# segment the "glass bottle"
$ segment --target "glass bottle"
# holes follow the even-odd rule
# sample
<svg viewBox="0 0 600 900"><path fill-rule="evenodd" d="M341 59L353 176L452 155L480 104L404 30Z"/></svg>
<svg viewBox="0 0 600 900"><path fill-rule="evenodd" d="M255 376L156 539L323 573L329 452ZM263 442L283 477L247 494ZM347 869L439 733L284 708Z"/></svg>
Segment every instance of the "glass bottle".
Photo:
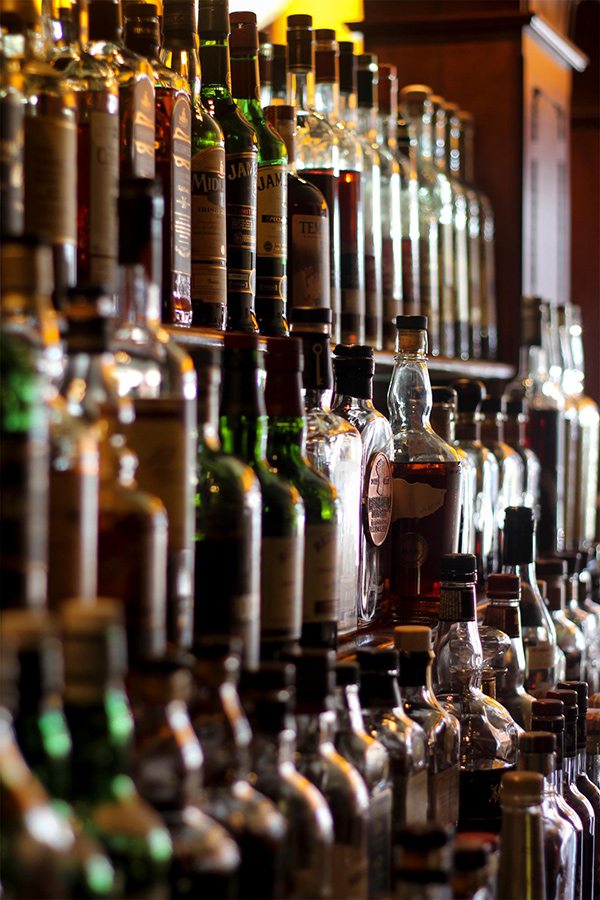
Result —
<svg viewBox="0 0 600 900"><path fill-rule="evenodd" d="M197 477L194 502L195 512L195 573L193 625L193 636L229 634L242 641L241 660L244 669L254 669L258 665L260 641L260 567L255 563L260 557L261 535L261 493L258 481L252 470L234 457L223 453L219 437L219 393L221 382L221 352L216 348L192 347L192 355L198 378L198 444Z"/></svg>
<svg viewBox="0 0 600 900"><path fill-rule="evenodd" d="M548 344L550 348L549 375L564 395L565 445L564 470L564 506L565 546L567 550L577 550L579 545L576 526L578 487L578 450L581 440L578 411L576 401L571 392L574 384L571 346L566 334L566 308L563 304L556 305L547 303L547 312Z"/></svg>
<svg viewBox="0 0 600 900"><path fill-rule="evenodd" d="M453 229L453 254L455 274L454 333L454 352L457 358L467 359L470 353L469 302L470 290L477 288L479 277L479 265L473 273L473 286L471 282L470 261L470 245L471 237L470 226L473 226L474 238L478 236L478 210L473 192L460 179L460 123L458 105L444 101L443 108L445 114L444 132L445 171L450 182L452 194ZM441 120L436 123L441 126Z"/></svg>
<svg viewBox="0 0 600 900"><path fill-rule="evenodd" d="M225 150L223 133L218 123L203 106L201 96L201 71L195 5L194 0L173 0L163 6L163 46L160 57L164 65L180 75L186 81L191 101L191 288L192 326L224 329L227 315L227 295Z"/></svg>
<svg viewBox="0 0 600 900"><path fill-rule="evenodd" d="M515 399L505 399L504 407L505 416L504 427L504 440L520 456L524 472L523 495L519 504L530 507L535 511L536 518L539 518L539 497L541 470L540 464L536 455L527 445L526 431L528 420L528 405L525 398Z"/></svg>
<svg viewBox="0 0 600 900"><path fill-rule="evenodd" d="M428 898L435 900L449 900L453 896L450 881L452 859L450 834L447 829L428 823L429 824L402 828L398 836L398 847L394 865L394 886L393 897L397 900L424 900Z"/></svg>
<svg viewBox="0 0 600 900"><path fill-rule="evenodd" d="M192 117L187 82L179 73L163 65L160 59L160 35L156 4L128 2L125 8L125 42L127 49L136 52L151 64L155 94L155 160L157 177L160 181L165 208L162 226L162 320L165 324L189 327L192 321L191 288L191 139Z"/></svg>
<svg viewBox="0 0 600 900"><path fill-rule="evenodd" d="M0 164L0 219L3 235L19 236L24 233L24 116L25 112L23 88L18 59L14 60L7 54L5 48L11 34L16 34L20 28L19 20L10 24L10 18L3 10L2 17L3 39L3 51L0 57L0 115L3 125L3 134L4 150Z"/></svg>
<svg viewBox="0 0 600 900"><path fill-rule="evenodd" d="M596 787L600 788L600 717L595 709L590 709L586 715L587 732L586 747L586 768L587 774L590 780Z"/></svg>
<svg viewBox="0 0 600 900"><path fill-rule="evenodd" d="M305 509L302 498L294 486L270 470L267 459L267 420L264 396L264 366L257 336L227 334L224 342L223 363L223 380L220 405L220 436L224 452L236 455L252 469L260 484L262 495L262 534L260 564L261 580L260 637L262 654L270 656L299 639L302 625ZM258 565L256 558L251 564Z"/></svg>
<svg viewBox="0 0 600 900"><path fill-rule="evenodd" d="M502 809L502 831L498 887L499 900L518 897L528 900L546 896L546 887L544 861L543 813L544 777L537 772L520 771L508 773L503 777L500 798Z"/></svg>
<svg viewBox="0 0 600 900"><path fill-rule="evenodd" d="M296 157L296 110L294 106L280 104L266 107L264 111L267 120L281 136L286 145L288 162L287 185L287 303L288 313L294 306L330 308L330 262L329 211L324 196L318 188L297 174Z"/></svg>
<svg viewBox="0 0 600 900"><path fill-rule="evenodd" d="M272 44L271 91L271 98L269 102L273 105L282 105L288 102L287 88L288 48L286 44L276 44Z"/></svg>
<svg viewBox="0 0 600 900"><path fill-rule="evenodd" d="M362 345L338 345L334 350L333 364L334 374L334 392L331 411L355 426L361 436L362 446L361 529L361 576L358 594L358 620L359 628L368 624L376 615L378 605L382 602L387 570L384 546L390 527L392 512L392 476L390 464L392 453L392 432L388 421L373 405L373 380L375 365L372 348Z"/></svg>
<svg viewBox="0 0 600 900"><path fill-rule="evenodd" d="M305 507L302 622L301 643L305 646L324 646L335 649L337 645L337 624L336 615L339 602L339 562L342 550L341 541L341 508L334 486L314 469L306 456L306 427L302 397L302 343L299 338L271 338L267 339L265 400L268 420L267 460L272 471L288 481L300 494Z"/></svg>
<svg viewBox="0 0 600 900"><path fill-rule="evenodd" d="M333 484L341 503L341 553L339 563L339 579L338 638L343 641L354 637L357 625L357 598L360 573L360 517L362 474L362 443L357 429L346 420L331 412L330 403L332 380L330 341L331 311L326 309L297 309L292 313L292 335L302 339L304 359L304 403L307 431L306 448L309 461L317 471Z"/></svg>
<svg viewBox="0 0 600 900"><path fill-rule="evenodd" d="M397 624L436 624L439 599L439 564L443 553L455 551L458 545L460 523L461 465L458 453L433 432L429 423L432 400L431 388L426 358L428 342L427 321L426 316L398 316L397 321L397 350L388 395L388 405L394 441L393 476L393 506L390 536L391 567L389 587L380 622L390 626Z"/></svg>
<svg viewBox="0 0 600 900"><path fill-rule="evenodd" d="M590 686L590 691L594 693L598 684L598 663L595 649L598 645L599 633L596 618L592 612L579 606L579 572L581 564L581 553L561 554L567 566L566 593L566 600L565 613L568 619L579 627L583 633L586 642L586 646L589 650L586 661L585 678Z"/></svg>
<svg viewBox="0 0 600 900"><path fill-rule="evenodd" d="M341 305L341 340L351 343L365 343L365 262L363 249L365 241L363 209L364 205L364 155L362 145L352 132L349 120L350 107L339 106L339 52L333 29L316 29L315 34L315 109L326 117L336 133L339 168L338 180Z"/></svg>
<svg viewBox="0 0 600 900"><path fill-rule="evenodd" d="M424 729L427 741L428 787L428 808L427 819L445 828L455 829L458 815L459 786L460 726L455 716L445 710L436 698L432 684L432 671L433 653L431 648L432 634L428 626L408 625L394 628L394 643L399 656L398 681L404 712Z"/></svg>
<svg viewBox="0 0 600 900"><path fill-rule="evenodd" d="M366 732L359 697L360 671L357 662L343 661L336 666L335 710L336 714L335 737L335 746L340 755L353 765L363 778L369 794L368 865L368 896L378 898L389 896L391 863L392 793L388 754L382 744Z"/></svg>
<svg viewBox="0 0 600 900"><path fill-rule="evenodd" d="M271 104L272 96L272 73L273 47L268 32L264 31L258 31L258 58L259 70L260 92L260 104L263 109Z"/></svg>
<svg viewBox="0 0 600 900"><path fill-rule="evenodd" d="M475 544L478 569L478 582L482 586L489 574L497 570L498 556L498 520L497 515L499 495L499 468L495 455L490 448L482 443L481 436L482 415L480 411L486 392L483 382L471 379L459 379L451 385L457 392L457 402L458 414L455 445L467 453L476 469L477 477L477 489L474 513Z"/></svg>
<svg viewBox="0 0 600 900"><path fill-rule="evenodd" d="M419 179L417 167L417 143L415 137L415 130L408 116L400 113L396 120L396 137L391 143L400 164L401 180L401 205L403 293L403 313L408 314L418 314L421 308L420 291L420 232Z"/></svg>
<svg viewBox="0 0 600 900"><path fill-rule="evenodd" d="M255 789L251 782L251 730L241 705L237 689L239 677L239 642L225 637L203 637L195 642L194 686L190 706L192 724L204 753L204 788L203 809L227 829L237 842L241 856L237 896L276 899L283 896L285 872L286 821L273 802Z"/></svg>
<svg viewBox="0 0 600 900"><path fill-rule="evenodd" d="M565 656L566 664L566 678L575 681L585 676L587 661L587 647L585 637L581 628L567 617L565 608L566 598L565 582L567 571L566 561L557 559L543 560L537 559L536 564L537 575L546 582L547 592L544 599L549 610L555 626L558 644Z"/></svg>
<svg viewBox="0 0 600 900"><path fill-rule="evenodd" d="M496 508L496 521L499 534L499 549L501 553L504 524L505 509L509 506L516 506L521 505L524 492L524 470L521 458L504 440L504 425L506 418L504 411L506 404L500 397L492 397L488 396L483 399L480 409L482 415L481 430L482 443L496 458L498 465L498 498Z"/></svg>
<svg viewBox="0 0 600 900"><path fill-rule="evenodd" d="M339 166L339 133L315 107L314 66L314 53L312 16L295 15L287 17L288 75L288 101L296 107L297 123L296 152L296 166L302 177L319 189L326 201L329 213L329 254L330 299L333 327L333 338L337 343L341 337L340 213L338 188Z"/></svg>
<svg viewBox="0 0 600 900"><path fill-rule="evenodd" d="M404 207L407 199L402 197L402 180L405 173L397 152L397 131L398 89L397 70L395 66L378 64L378 106L376 105L376 138L379 149L381 170L382 283L383 311L382 348L388 350L393 349L395 341L395 320L397 315L410 308L412 267L410 234L403 235L403 219L408 218ZM409 253L404 255L404 242L406 238Z"/></svg>
<svg viewBox="0 0 600 900"><path fill-rule="evenodd" d="M546 325L547 312L539 297L523 297L521 307L521 339L519 372L516 378L507 388L508 399L524 399L528 402L529 418L526 428L526 444L536 455L541 465L540 492L540 505L538 523L539 552L545 556L550 556L564 549L564 498L563 494L565 447L564 396L548 376L548 337Z"/></svg>
<svg viewBox="0 0 600 900"><path fill-rule="evenodd" d="M367 786L356 768L339 754L334 745L335 729L335 714L333 708L334 671L334 652L323 649L306 649L294 661L296 668L296 716L298 735L296 762L299 771L320 790L329 805L333 819L334 831L331 896L338 897L367 898L368 894L368 858L369 796Z"/></svg>
<svg viewBox="0 0 600 900"><path fill-rule="evenodd" d="M255 130L258 142L256 265L256 291L255 308L261 334L285 336L288 332L286 313L287 217L287 155L285 143L265 118L260 102L260 85L258 69L258 34L255 14L250 12L232 12L230 16L231 35L230 40L232 91L237 106Z"/></svg>
<svg viewBox="0 0 600 900"><path fill-rule="evenodd" d="M228 38L230 30L228 0L200 0L198 11L200 39L200 58L203 74L201 93L202 102L223 131L225 147L225 190L227 285L227 329L255 333L259 331L255 312L257 180L258 152L258 140L254 129L236 105L231 93L231 71Z"/></svg>
<svg viewBox="0 0 600 900"><path fill-rule="evenodd" d="M130 757L133 735L133 721L123 683L127 665L125 636L118 605L104 600L91 607L74 601L64 604L60 612L65 668L65 714L73 742L73 753L71 771L74 808L87 830L104 845L121 879L124 898L152 892L157 897L167 897L167 876L172 854L171 838L161 819L139 795L130 776Z"/></svg>
<svg viewBox="0 0 600 900"><path fill-rule="evenodd" d="M121 282L117 319L111 341L116 360L120 394L132 398L135 410L135 420L128 428L125 436L128 444L138 457L137 480L141 489L162 499L169 519L168 544L168 637L173 643L189 644L191 637L193 566L193 496L195 463L196 377L191 359L160 326L160 295L156 272L161 260L160 246L162 202L157 181L145 179L121 180L119 202L119 258Z"/></svg>

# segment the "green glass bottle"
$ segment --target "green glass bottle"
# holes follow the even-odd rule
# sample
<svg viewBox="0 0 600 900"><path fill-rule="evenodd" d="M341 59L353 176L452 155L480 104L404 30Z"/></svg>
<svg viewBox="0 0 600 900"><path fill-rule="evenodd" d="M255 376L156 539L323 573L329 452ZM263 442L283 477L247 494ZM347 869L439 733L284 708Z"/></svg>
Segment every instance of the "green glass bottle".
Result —
<svg viewBox="0 0 600 900"><path fill-rule="evenodd" d="M255 333L259 331L255 311L257 175L258 155L258 143L255 131L236 105L231 93L231 77L228 38L229 32L228 0L199 0L200 57L204 76L201 92L202 101L222 128L224 134L226 158L225 191L226 195L227 259L227 329Z"/></svg>
<svg viewBox="0 0 600 900"><path fill-rule="evenodd" d="M220 432L223 450L237 456L249 465L259 480L262 492L261 603L261 656L269 657L300 639L302 611L304 537L304 504L297 490L287 481L270 471L266 457L267 423L263 384L263 365L258 336L226 333L223 358L223 384L220 413Z"/></svg>
<svg viewBox="0 0 600 900"><path fill-rule="evenodd" d="M338 571L341 549L341 527L339 501L334 487L312 467L306 456L306 426L302 396L302 344L300 338L268 338L266 362L267 375L265 396L268 419L267 457L272 470L288 480L300 493L305 505L305 541L302 634L301 641L304 646L323 646L335 648L337 643L337 624L336 613L339 600Z"/></svg>
<svg viewBox="0 0 600 900"><path fill-rule="evenodd" d="M230 16L231 33L230 40L232 91L236 104L255 130L258 140L257 223L257 273L255 306L261 334L285 336L289 331L286 319L287 195L287 153L285 143L265 118L260 101L257 18L254 12L233 12Z"/></svg>

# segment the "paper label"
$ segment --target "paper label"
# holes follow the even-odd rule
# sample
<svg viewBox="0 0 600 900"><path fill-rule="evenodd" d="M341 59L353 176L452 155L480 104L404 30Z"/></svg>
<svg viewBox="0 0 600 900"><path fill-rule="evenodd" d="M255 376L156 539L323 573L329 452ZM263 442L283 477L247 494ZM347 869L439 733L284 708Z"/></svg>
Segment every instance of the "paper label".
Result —
<svg viewBox="0 0 600 900"><path fill-rule="evenodd" d="M76 190L77 140L76 126L74 122L43 115L25 117L25 227L27 232L34 235L47 235L54 244L75 244L77 232L76 224L77 204Z"/></svg>
<svg viewBox="0 0 600 900"><path fill-rule="evenodd" d="M189 277L191 272L191 112L190 103L186 95L182 94L176 97L173 107L171 121L172 142L171 147L172 220L172 271Z"/></svg>
<svg viewBox="0 0 600 900"><path fill-rule="evenodd" d="M226 250L225 187L225 152L222 146L199 151L192 158L192 203L191 218L192 240L192 299L201 302L225 305L227 286Z"/></svg>
<svg viewBox="0 0 600 900"><path fill-rule="evenodd" d="M332 848L332 890L331 894L333 898L360 898L364 900L368 893L367 855L364 848L342 844L336 841Z"/></svg>
<svg viewBox="0 0 600 900"><path fill-rule="evenodd" d="M129 109L120 109L121 118L123 123L123 116L129 114L131 123L130 142L130 161L131 173L134 177L151 178L155 177L155 95L154 88L149 78L145 76L136 80L134 84L129 87L130 93L129 97L130 103Z"/></svg>
<svg viewBox="0 0 600 900"><path fill-rule="evenodd" d="M289 258L293 261L289 274L292 290L291 300L297 305L312 307L329 306L330 284L329 224L327 216L303 215L293 215L291 226L291 236L292 246Z"/></svg>
<svg viewBox="0 0 600 900"><path fill-rule="evenodd" d="M302 620L303 554L304 546L302 535L288 537L273 537L263 536L261 558L261 632L264 638L268 639L271 632L278 636L282 632L291 639L296 639L300 636Z"/></svg>
<svg viewBox="0 0 600 900"><path fill-rule="evenodd" d="M350 459L338 461L332 474L334 485L340 498L342 507L341 526L340 601L338 616L338 634L344 634L356 630L357 618L357 604L359 585L360 562L359 558L360 544L361 462Z"/></svg>
<svg viewBox="0 0 600 900"><path fill-rule="evenodd" d="M402 518L423 518L433 514L444 505L446 489L436 488L422 482L409 482L401 478L394 478L393 483L393 521Z"/></svg>
<svg viewBox="0 0 600 900"><path fill-rule="evenodd" d="M237 250L243 249L254 251L256 246L257 175L257 154L252 152L240 153L226 156L226 200L227 222L227 241Z"/></svg>
<svg viewBox="0 0 600 900"><path fill-rule="evenodd" d="M459 766L456 764L429 776L429 820L438 823L443 826L454 828L458 817L459 791Z"/></svg>
<svg viewBox="0 0 600 900"><path fill-rule="evenodd" d="M272 165L258 167L257 188L257 255L272 258L285 258L287 254L287 176L286 167L282 165Z"/></svg>
<svg viewBox="0 0 600 900"><path fill-rule="evenodd" d="M324 524L306 525L305 536L303 622L331 621L335 618L339 600L339 585L338 572L340 548L340 533L336 522Z"/></svg>
<svg viewBox="0 0 600 900"><path fill-rule="evenodd" d="M364 534L367 540L376 547L382 546L386 538L391 524L392 510L393 481L389 458L382 451L372 454L367 464L363 484L362 517Z"/></svg>
<svg viewBox="0 0 600 900"><path fill-rule="evenodd" d="M117 205L119 170L119 122L118 115L91 109L89 117L90 147L89 172L90 209L89 214L89 264L90 280L95 283L103 284L112 289L116 290L117 244Z"/></svg>

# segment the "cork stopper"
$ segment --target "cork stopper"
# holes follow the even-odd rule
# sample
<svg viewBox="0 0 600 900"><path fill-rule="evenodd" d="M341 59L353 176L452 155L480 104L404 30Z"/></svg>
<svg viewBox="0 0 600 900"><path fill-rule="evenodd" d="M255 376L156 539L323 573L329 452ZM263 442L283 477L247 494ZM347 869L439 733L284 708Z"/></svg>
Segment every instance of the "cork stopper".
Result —
<svg viewBox="0 0 600 900"><path fill-rule="evenodd" d="M396 650L404 652L427 653L431 650L432 636L431 628L426 626L412 625L394 627L394 641Z"/></svg>

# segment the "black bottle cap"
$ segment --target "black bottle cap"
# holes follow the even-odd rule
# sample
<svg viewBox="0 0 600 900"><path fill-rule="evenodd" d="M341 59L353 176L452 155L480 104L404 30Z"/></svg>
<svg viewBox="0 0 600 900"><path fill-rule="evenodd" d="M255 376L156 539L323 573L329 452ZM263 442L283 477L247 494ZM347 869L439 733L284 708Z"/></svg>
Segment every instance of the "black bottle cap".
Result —
<svg viewBox="0 0 600 900"><path fill-rule="evenodd" d="M128 48L144 56L154 58L159 55L161 42L160 29L156 5L143 2L132 2L125 5L125 43Z"/></svg>
<svg viewBox="0 0 600 900"><path fill-rule="evenodd" d="M500 397L487 396L482 402L480 409L483 414L492 415L496 415L503 412L502 398Z"/></svg>
<svg viewBox="0 0 600 900"><path fill-rule="evenodd" d="M237 51L251 53L258 51L258 31L256 14L252 12L240 11L230 13L230 32L229 43L230 51Z"/></svg>
<svg viewBox="0 0 600 900"><path fill-rule="evenodd" d="M570 709L574 708L578 715L578 698L576 690L566 689L555 689L547 692L545 696L549 699L559 700L563 702L565 709L565 714Z"/></svg>
<svg viewBox="0 0 600 900"><path fill-rule="evenodd" d="M487 597L491 600L498 599L512 599L519 600L521 591L520 580L517 575L500 573L494 573L489 576L487 581L486 590Z"/></svg>
<svg viewBox="0 0 600 900"><path fill-rule="evenodd" d="M469 583L477 581L477 562L475 554L465 553L454 553L452 554L444 554L441 559L441 578L442 582L449 581L454 581L464 583Z"/></svg>
<svg viewBox="0 0 600 900"><path fill-rule="evenodd" d="M527 414L528 408L527 400L523 399L509 398L506 403L505 410L507 414L512 417L516 417Z"/></svg>
<svg viewBox="0 0 600 900"><path fill-rule="evenodd" d="M552 559L536 559L536 572L540 578L546 580L552 577L566 577L568 573L567 563L561 559L554 558Z"/></svg>
<svg viewBox="0 0 600 900"><path fill-rule="evenodd" d="M427 316L417 315L398 315L395 320L397 330L427 330L428 324Z"/></svg>
<svg viewBox="0 0 600 900"><path fill-rule="evenodd" d="M124 12L124 16L125 20L137 18L150 19L157 17L158 12L156 4L154 4L143 2L129 2L125 5Z"/></svg>
<svg viewBox="0 0 600 900"><path fill-rule="evenodd" d="M578 719L577 720L577 743L580 748L585 747L586 740L587 726L586 715L587 717L589 698L589 690L586 682L578 681L566 681L557 683L557 690L567 690L575 692L577 696Z"/></svg>
<svg viewBox="0 0 600 900"><path fill-rule="evenodd" d="M295 667L291 662L277 661L266 661L261 663L259 669L254 671L243 671L240 684L242 692L276 692L294 688L296 677Z"/></svg>
<svg viewBox="0 0 600 900"><path fill-rule="evenodd" d="M457 403L457 392L452 388L445 386L432 386L432 392L433 404L446 404L454 406L456 409Z"/></svg>
<svg viewBox="0 0 600 900"><path fill-rule="evenodd" d="M529 732L524 732L519 735L519 752L526 754L543 754L556 752L557 743L555 734L545 731L533 731Z"/></svg>
<svg viewBox="0 0 600 900"><path fill-rule="evenodd" d="M531 711L533 716L538 718L549 717L564 717L564 704L561 699L544 698L533 701Z"/></svg>
<svg viewBox="0 0 600 900"><path fill-rule="evenodd" d="M503 553L503 561L505 565L518 565L532 563L534 556L534 535L535 525L532 510L528 507L508 507L505 512L505 519Z"/></svg>
<svg viewBox="0 0 600 900"><path fill-rule="evenodd" d="M307 324L316 324L331 325L332 319L332 313L331 309L323 307L294 307L291 311L290 320L294 325Z"/></svg>
<svg viewBox="0 0 600 900"><path fill-rule="evenodd" d="M91 0L88 6L88 30L90 42L104 40L116 42L120 40L122 29L121 8L118 0Z"/></svg>
<svg viewBox="0 0 600 900"><path fill-rule="evenodd" d="M277 734L290 726L294 704L292 696L288 691L282 690L276 695L260 696L256 698L252 712L252 726L268 734Z"/></svg>
<svg viewBox="0 0 600 900"><path fill-rule="evenodd" d="M41 699L53 694L59 694L63 688L63 670L62 649L54 622L48 614L41 611L11 609L3 611L2 624L2 643L7 642L17 650L19 678L17 682L21 709L37 707Z"/></svg>
<svg viewBox="0 0 600 900"><path fill-rule="evenodd" d="M360 667L358 663L351 661L343 661L337 663L335 669L336 687L344 687L350 685L360 685Z"/></svg>
<svg viewBox="0 0 600 900"><path fill-rule="evenodd" d="M397 112L398 94L397 66L387 63L380 63L378 67L379 74L378 97L380 113L385 117Z"/></svg>
<svg viewBox="0 0 600 900"><path fill-rule="evenodd" d="M164 0L163 5L163 17L162 21L164 38L174 37L189 40L196 31L197 27L195 12L195 4L194 0Z"/></svg>
<svg viewBox="0 0 600 900"><path fill-rule="evenodd" d="M164 202L161 179L127 178L120 182L118 203L119 223L119 264L139 263L147 247L155 238L154 230L156 222L162 220L164 213Z"/></svg>
<svg viewBox="0 0 600 900"><path fill-rule="evenodd" d="M281 100L285 100L287 96L287 87L288 49L286 44L272 44L271 77L272 93L273 97Z"/></svg>
<svg viewBox="0 0 600 900"><path fill-rule="evenodd" d="M360 668L361 672L370 673L386 673L396 671L399 665L399 653L394 649L363 648L356 651L356 660Z"/></svg>
<svg viewBox="0 0 600 900"><path fill-rule="evenodd" d="M314 33L315 41L315 83L335 83L339 82L339 56L337 44L335 37L335 31L331 29L316 29Z"/></svg>
<svg viewBox="0 0 600 900"><path fill-rule="evenodd" d="M309 71L313 68L313 39L312 16L296 14L287 17L288 66L290 70Z"/></svg>
<svg viewBox="0 0 600 900"><path fill-rule="evenodd" d="M354 52L354 43L347 41L341 41L338 43L339 53L339 88L341 93L348 94L356 93L357 88L357 58Z"/></svg>
<svg viewBox="0 0 600 900"><path fill-rule="evenodd" d="M220 347L201 346L195 346L186 349L193 359L195 368L198 370L212 369L221 366L222 355L222 351Z"/></svg>
<svg viewBox="0 0 600 900"><path fill-rule="evenodd" d="M268 337L266 340L266 352L265 365L267 373L286 372L303 372L303 362L302 339L293 337Z"/></svg>
<svg viewBox="0 0 600 900"><path fill-rule="evenodd" d="M375 370L375 364L372 347L364 345L337 345L334 350L333 365L335 380L335 392L341 394L366 399L371 399L373 394L372 383Z"/></svg>
<svg viewBox="0 0 600 900"><path fill-rule="evenodd" d="M366 53L358 55L357 60L357 94L358 106L361 108L370 109L378 106L378 93L379 73L377 55Z"/></svg>
<svg viewBox="0 0 600 900"><path fill-rule="evenodd" d="M335 653L328 649L303 649L300 654L288 655L287 659L295 665L296 671L296 696L298 712L317 712L325 709L332 708L335 683Z"/></svg>
<svg viewBox="0 0 600 900"><path fill-rule="evenodd" d="M240 658L242 653L242 643L240 638L227 635L207 635L195 638L193 649L194 656L204 661L213 660L223 660L229 657Z"/></svg>
<svg viewBox="0 0 600 900"><path fill-rule="evenodd" d="M475 414L480 410L482 402L486 396L486 389L484 383L478 380L465 378L454 381L451 386L457 393L457 407L459 414Z"/></svg>
<svg viewBox="0 0 600 900"><path fill-rule="evenodd" d="M213 35L221 38L229 34L229 4L228 0L199 0L198 5L198 30L202 35L207 37Z"/></svg>

